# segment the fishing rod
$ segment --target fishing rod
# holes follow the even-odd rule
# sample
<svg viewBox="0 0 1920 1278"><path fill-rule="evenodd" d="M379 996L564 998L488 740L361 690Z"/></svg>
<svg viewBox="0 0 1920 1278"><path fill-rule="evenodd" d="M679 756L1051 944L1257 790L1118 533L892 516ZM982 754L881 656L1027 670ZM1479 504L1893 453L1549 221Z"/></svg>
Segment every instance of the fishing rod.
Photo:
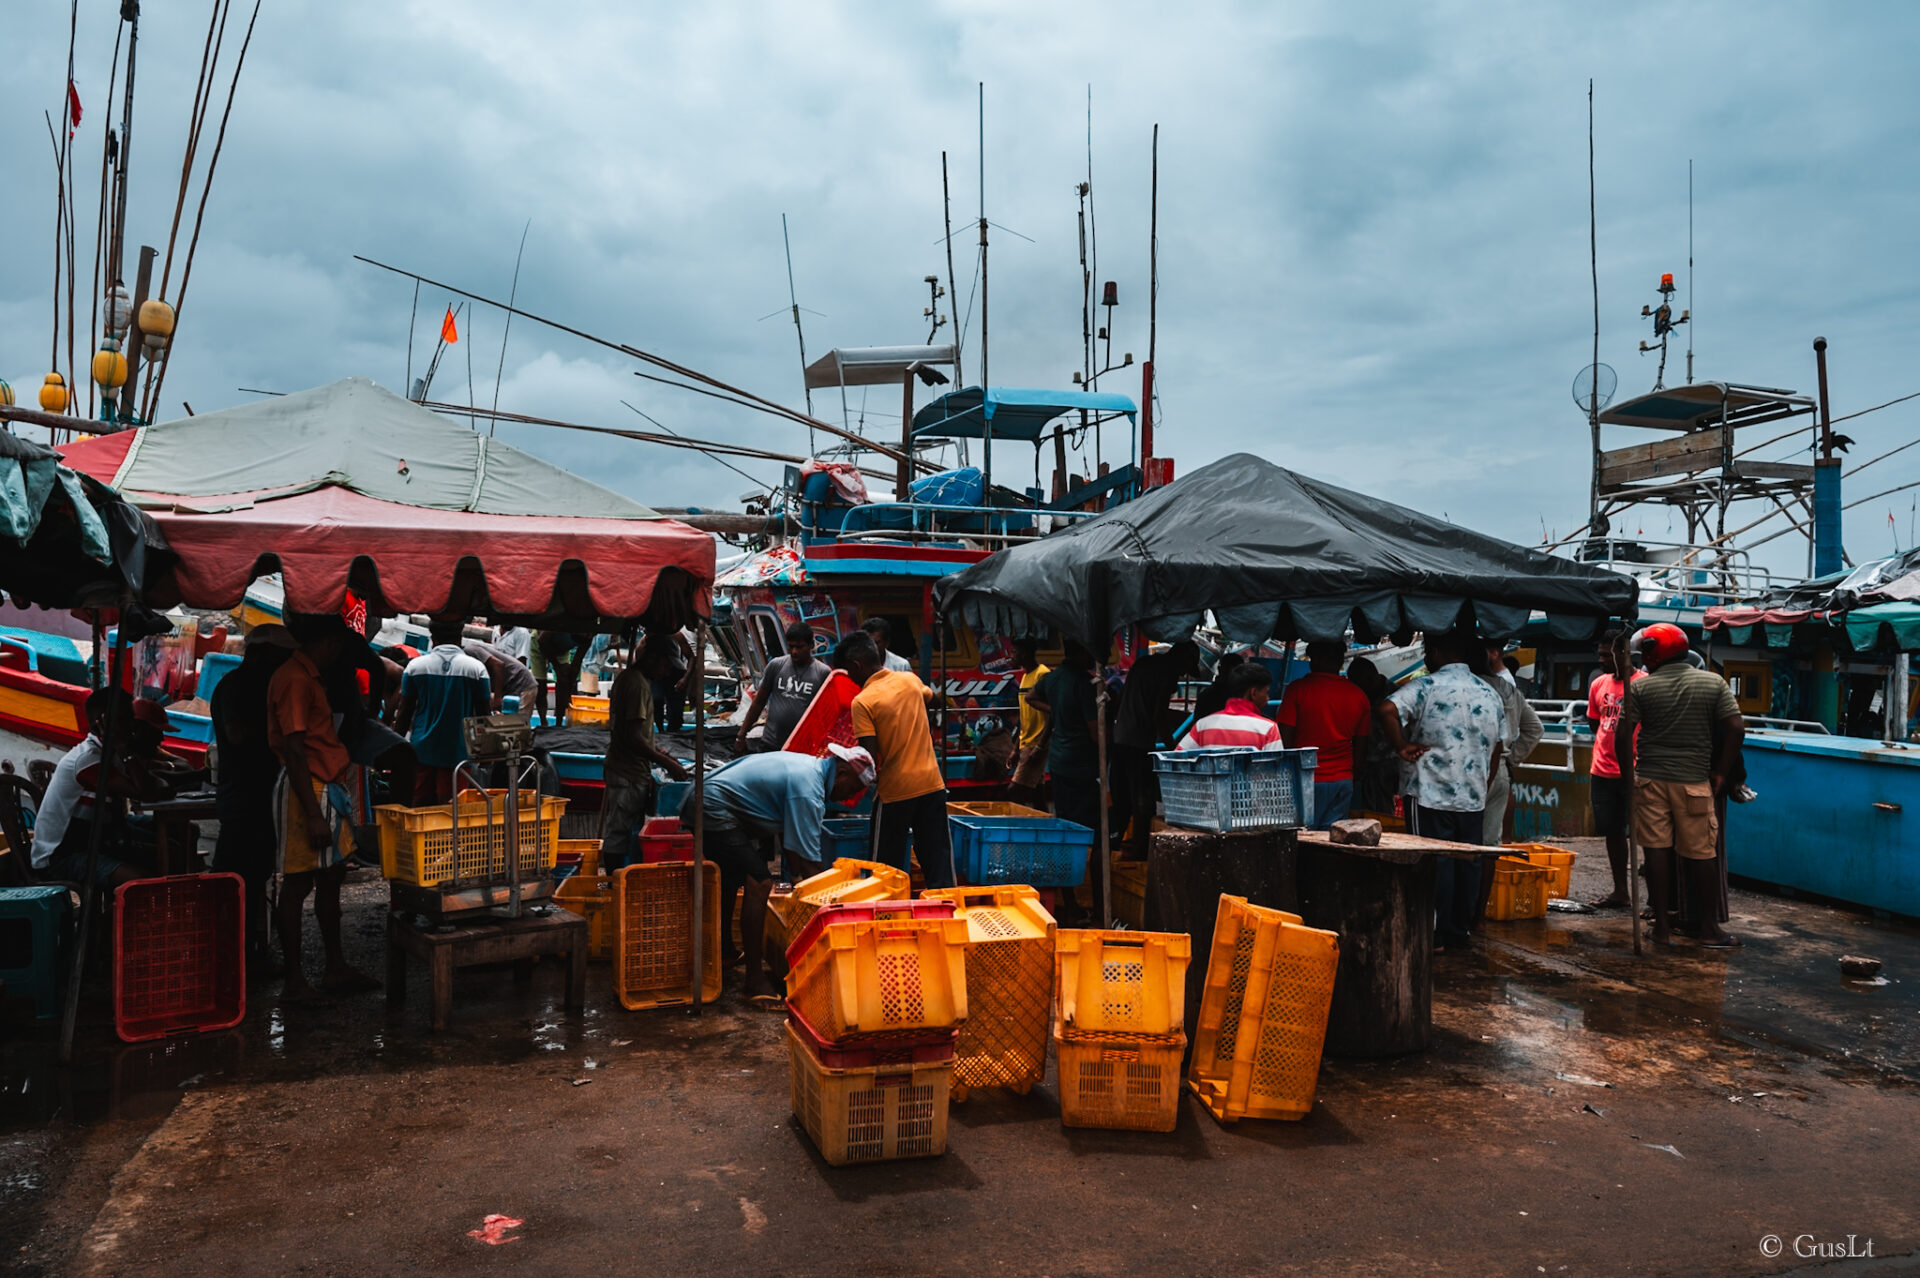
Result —
<svg viewBox="0 0 1920 1278"><path fill-rule="evenodd" d="M832 434L897 462L907 462L928 474L938 470L939 466L909 456L878 442L719 380L688 367L628 344L614 342L560 322L423 275L355 254L354 259L492 307L653 365L737 397L745 406ZM682 389L699 390L684 385Z"/></svg>

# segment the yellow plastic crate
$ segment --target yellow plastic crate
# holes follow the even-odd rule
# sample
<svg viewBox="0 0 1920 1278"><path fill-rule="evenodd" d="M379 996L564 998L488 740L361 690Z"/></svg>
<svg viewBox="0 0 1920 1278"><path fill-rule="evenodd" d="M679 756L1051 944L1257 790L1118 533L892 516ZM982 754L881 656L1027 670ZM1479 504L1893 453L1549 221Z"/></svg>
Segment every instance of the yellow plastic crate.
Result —
<svg viewBox="0 0 1920 1278"><path fill-rule="evenodd" d="M569 722L574 725L588 725L607 724L610 720L610 701L604 697L584 697L576 695L570 700L568 714Z"/></svg>
<svg viewBox="0 0 1920 1278"><path fill-rule="evenodd" d="M1338 961L1338 935L1303 926L1299 917L1279 910L1251 905L1243 897L1220 896L1187 1083L1218 1120L1228 1123L1246 1117L1297 1121L1312 1108Z"/></svg>
<svg viewBox="0 0 1920 1278"><path fill-rule="evenodd" d="M446 883L490 884L506 880L505 790L490 790L491 808L472 791L464 792L459 803L416 808L388 804L376 808L384 876L390 880L431 888ZM544 878L551 869L559 841L559 828L568 800L523 790L519 810L519 867L521 880Z"/></svg>
<svg viewBox="0 0 1920 1278"><path fill-rule="evenodd" d="M1578 856L1573 851L1547 844L1532 843L1528 844L1506 844L1503 849L1517 858L1523 858L1531 864L1548 868L1551 872L1548 889L1550 898L1568 898L1571 894L1571 875Z"/></svg>
<svg viewBox="0 0 1920 1278"><path fill-rule="evenodd" d="M557 844L557 854L577 854L580 858L580 867L578 874L584 877L590 877L599 874L601 839L560 839Z"/></svg>
<svg viewBox="0 0 1920 1278"><path fill-rule="evenodd" d="M787 1000L822 1038L833 1043L868 1041L881 1037L957 1027L968 1018L965 966L968 925L962 918L879 918L835 923L821 930L819 938L793 959L787 975Z"/></svg>
<svg viewBox="0 0 1920 1278"><path fill-rule="evenodd" d="M1546 916L1552 870L1515 857L1500 856L1495 864L1493 884L1487 907L1487 919L1503 921L1542 918Z"/></svg>
<svg viewBox="0 0 1920 1278"><path fill-rule="evenodd" d="M1160 1036L1184 1035L1185 981L1192 941L1186 934L1062 929L1056 935L1056 985L1064 1030L1069 1037L1084 1033Z"/></svg>
<svg viewBox="0 0 1920 1278"><path fill-rule="evenodd" d="M1055 920L1040 902L1038 891L1030 886L930 889L923 897L954 902L956 916L966 920L968 936L965 964L968 1016L960 1031L954 1068L954 1099L964 1101L974 1087L1005 1087L1023 1095L1044 1078L1053 995Z"/></svg>
<svg viewBox="0 0 1920 1278"><path fill-rule="evenodd" d="M614 886L610 876L577 874L565 879L555 887L553 894L554 903L585 918L588 926L588 956L590 961L608 961L613 955L613 929L611 908L613 903Z"/></svg>
<svg viewBox="0 0 1920 1278"><path fill-rule="evenodd" d="M910 899L909 877L896 868L879 863L841 857L832 867L797 883L791 893L768 897L767 936L781 954L823 905L841 902L852 903Z"/></svg>
<svg viewBox="0 0 1920 1278"><path fill-rule="evenodd" d="M791 1107L826 1162L833 1166L939 1155L945 1153L950 1092L954 1068L951 1058L934 1064L901 1064L838 1070L822 1068L789 1022L786 1029L790 1058Z"/></svg>
<svg viewBox="0 0 1920 1278"><path fill-rule="evenodd" d="M1071 1127L1170 1132L1177 1126L1180 1089L1180 1067L1186 1043L1184 1033L1168 1037L1087 1032L1067 1037L1056 1016L1052 1038L1058 1064L1062 1126Z"/></svg>
<svg viewBox="0 0 1920 1278"><path fill-rule="evenodd" d="M615 993L627 1010L687 1004L692 942L692 862L666 862L626 866L613 875L613 970ZM703 911L704 946L701 1002L718 999L722 986L720 873L717 864L702 862L704 888Z"/></svg>
<svg viewBox="0 0 1920 1278"><path fill-rule="evenodd" d="M1012 817L1050 819L1054 814L1047 811L1016 803L1006 802L968 801L964 802L948 802L947 807L949 815L988 817Z"/></svg>

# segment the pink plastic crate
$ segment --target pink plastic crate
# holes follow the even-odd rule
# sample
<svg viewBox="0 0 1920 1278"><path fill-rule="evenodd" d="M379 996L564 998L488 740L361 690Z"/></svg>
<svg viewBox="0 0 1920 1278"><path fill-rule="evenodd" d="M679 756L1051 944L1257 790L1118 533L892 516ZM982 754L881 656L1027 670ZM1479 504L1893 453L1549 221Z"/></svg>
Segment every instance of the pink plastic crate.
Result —
<svg viewBox="0 0 1920 1278"><path fill-rule="evenodd" d="M244 888L240 876L228 872L141 880L122 885L116 892L113 957L115 1028L122 1041L137 1042L180 1034L223 1030L239 1023L245 1012L244 932Z"/></svg>

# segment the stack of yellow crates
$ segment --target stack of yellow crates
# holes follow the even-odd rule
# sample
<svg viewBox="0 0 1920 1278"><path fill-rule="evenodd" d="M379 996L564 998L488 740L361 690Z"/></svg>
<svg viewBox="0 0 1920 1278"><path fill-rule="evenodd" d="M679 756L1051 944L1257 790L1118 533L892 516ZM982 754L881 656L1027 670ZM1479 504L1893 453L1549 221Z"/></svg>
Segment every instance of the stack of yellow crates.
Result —
<svg viewBox="0 0 1920 1278"><path fill-rule="evenodd" d="M968 1015L965 962L967 926L947 900L827 904L816 911L788 949L787 997L792 1109L831 1166L944 1154L957 1036Z"/></svg>
<svg viewBox="0 0 1920 1278"><path fill-rule="evenodd" d="M874 901L908 900L910 889L908 874L885 864L841 857L828 869L795 884L791 892L771 895L768 902L767 941L771 950L783 953L821 906L838 902L859 903Z"/></svg>
<svg viewBox="0 0 1920 1278"><path fill-rule="evenodd" d="M1177 1124L1181 1065L1185 1047L1185 979L1192 944L1187 934L1062 929L1056 936L1056 1011L1052 1036L1058 1062L1062 1121L1065 1126L1171 1132Z"/></svg>

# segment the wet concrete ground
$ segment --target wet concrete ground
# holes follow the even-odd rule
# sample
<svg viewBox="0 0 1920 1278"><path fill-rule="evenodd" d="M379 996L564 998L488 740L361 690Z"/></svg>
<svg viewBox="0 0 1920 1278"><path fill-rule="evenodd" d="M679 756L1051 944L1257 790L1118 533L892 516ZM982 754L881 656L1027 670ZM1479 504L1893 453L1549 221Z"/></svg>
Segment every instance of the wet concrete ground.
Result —
<svg viewBox="0 0 1920 1278"><path fill-rule="evenodd" d="M954 1108L946 1157L863 1168L827 1168L790 1116L781 1021L727 997L704 1014L623 1012L597 966L582 1019L562 1015L557 970L516 987L506 971L461 973L450 1032L427 1033L425 976L416 964L408 1007L390 1016L378 994L319 1009L279 1008L271 985L254 985L249 1020L234 1033L158 1046L118 1046L101 1018L85 1025L78 1066L57 1070L44 1029L0 1046L0 1271L34 1274L522 1272L986 1273L1719 1274L1920 1272L1920 931L1820 906L1736 892L1733 925L1749 942L1732 955L1684 948L1634 959L1624 912L1490 925L1476 952L1439 960L1433 1051L1393 1062L1325 1064L1316 1109L1303 1122L1220 1125L1189 1099L1172 1135L1066 1131L1051 1082L1024 1098L985 1092ZM356 961L378 973L383 886L371 878L351 889L347 929ZM1881 957L1887 984L1843 981L1840 953ZM1575 895L1603 891L1603 854L1584 841ZM490 1212L525 1221L500 1247L468 1237Z"/></svg>

